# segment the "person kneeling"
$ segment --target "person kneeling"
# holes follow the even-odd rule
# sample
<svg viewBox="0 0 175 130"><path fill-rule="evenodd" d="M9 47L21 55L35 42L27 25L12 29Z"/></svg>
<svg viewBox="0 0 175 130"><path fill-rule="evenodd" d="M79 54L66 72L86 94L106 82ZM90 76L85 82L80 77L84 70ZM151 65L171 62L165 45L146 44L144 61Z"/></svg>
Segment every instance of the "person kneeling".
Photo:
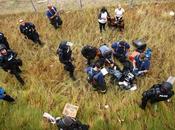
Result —
<svg viewBox="0 0 175 130"><path fill-rule="evenodd" d="M140 106L143 109L145 109L146 106L148 101L150 101L151 104L162 101L165 101L172 97L174 95L174 91L172 90L173 88L173 84L175 80L175 77L172 77L170 76L167 81L160 84L156 84L154 85L148 90L144 92L143 91L142 98L142 102Z"/></svg>
<svg viewBox="0 0 175 130"><path fill-rule="evenodd" d="M88 82L93 85L91 86L96 89L97 90L98 90L102 93L106 93L107 89L106 90L106 85L104 77L101 71L100 65L97 64L92 67L91 66L86 68L86 71L88 75Z"/></svg>

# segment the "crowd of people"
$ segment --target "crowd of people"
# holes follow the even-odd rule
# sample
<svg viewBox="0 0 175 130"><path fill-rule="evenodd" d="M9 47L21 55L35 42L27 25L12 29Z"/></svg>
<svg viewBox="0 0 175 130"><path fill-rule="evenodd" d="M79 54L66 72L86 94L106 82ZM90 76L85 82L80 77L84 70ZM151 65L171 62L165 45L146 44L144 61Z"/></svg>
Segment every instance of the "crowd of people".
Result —
<svg viewBox="0 0 175 130"><path fill-rule="evenodd" d="M98 47L96 46L86 45L82 47L81 52L82 56L87 60L85 71L87 74L87 80L92 86L95 90L101 93L105 94L107 91L107 87L109 83L106 83L106 75L110 75L111 83L123 90L137 90L136 79L139 76L143 76L149 72L150 66L151 61L152 51L142 40L136 39L130 44L126 41L122 41L124 40L113 42L110 47L107 43L103 43ZM22 65L22 60L17 57L17 53L13 51L10 47L6 37L1 31L0 34L0 65L3 70L15 76L22 85L26 85L24 81L19 74L22 72L20 68ZM154 102L164 101L168 99L174 95L173 86L175 79L174 77L169 77L167 81L160 84L156 84L148 90L142 94L142 102L140 106L143 109L145 109L147 102L156 103ZM60 63L64 64L64 69L69 72L70 78L74 81L76 80L76 76L74 74L75 66L73 63L74 59L72 56L72 49L73 43L69 41L61 41L56 52L59 58ZM30 22L26 22L22 19L19 20L20 25L19 29L26 39L30 39L35 43L42 45L42 43L39 37L39 33L37 32L34 24ZM61 19L60 14L57 10L56 7L49 4L46 14L51 24L53 25L55 29L60 28L63 23ZM99 28L101 33L106 30L105 26L107 22L111 22L111 18L106 8L103 6L98 17ZM67 121L68 126L77 126L77 121L68 117L63 118L55 119L55 123L60 129L67 130L64 121ZM125 11L120 4L115 10L114 26L117 26L120 22L120 26L123 21L123 15ZM0 88L0 99L10 102L16 101L11 96L7 94L3 88ZM130 50L132 44L135 48L132 53ZM118 66L119 61L123 67ZM125 28L123 27L121 31Z"/></svg>

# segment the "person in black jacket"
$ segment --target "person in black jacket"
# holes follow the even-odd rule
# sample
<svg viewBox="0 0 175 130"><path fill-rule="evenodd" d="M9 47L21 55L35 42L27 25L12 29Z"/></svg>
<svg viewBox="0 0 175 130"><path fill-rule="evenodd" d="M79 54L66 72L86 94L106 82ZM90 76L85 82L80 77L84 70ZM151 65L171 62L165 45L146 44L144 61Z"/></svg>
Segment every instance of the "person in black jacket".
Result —
<svg viewBox="0 0 175 130"><path fill-rule="evenodd" d="M88 45L87 45L83 47L81 51L82 55L87 59L87 64L90 65L91 65L92 60L95 59L95 58L97 54L98 49L95 47Z"/></svg>
<svg viewBox="0 0 175 130"><path fill-rule="evenodd" d="M5 46L6 45L0 44L0 66L4 71L9 72L14 75L21 84L24 85L24 81L23 80L20 76L21 71L19 67L20 66L22 66L22 62L21 59L16 59L17 55L16 53L11 50L7 50Z"/></svg>
<svg viewBox="0 0 175 130"><path fill-rule="evenodd" d="M7 40L7 39L1 31L0 33L0 44L4 44L8 50L9 48L10 50L9 44Z"/></svg>
<svg viewBox="0 0 175 130"><path fill-rule="evenodd" d="M20 25L19 29L20 27L20 32L25 35L25 38L27 38L31 40L35 43L37 43L41 45L42 44L40 38L39 40L39 36L38 32L37 32L34 24L30 22L25 22L25 21L21 19L20 21L19 19Z"/></svg>
<svg viewBox="0 0 175 130"><path fill-rule="evenodd" d="M73 64L72 63L73 59L72 56L72 52L71 48L72 44L71 42L63 41L62 41L59 46L57 50L57 54L58 54L60 62L63 64L64 64L64 69L69 72L70 76L73 80L77 80L76 79L74 75L74 70L75 68Z"/></svg>
<svg viewBox="0 0 175 130"><path fill-rule="evenodd" d="M156 84L152 86L149 90L145 91L142 95L143 96L142 98L142 102L140 106L143 109L145 109L146 106L148 101L150 101L151 104L152 102L152 104L160 101L164 101L169 99L170 98L174 95L174 91L172 90L174 81L175 81L175 78L173 77L169 77L167 81L160 84Z"/></svg>

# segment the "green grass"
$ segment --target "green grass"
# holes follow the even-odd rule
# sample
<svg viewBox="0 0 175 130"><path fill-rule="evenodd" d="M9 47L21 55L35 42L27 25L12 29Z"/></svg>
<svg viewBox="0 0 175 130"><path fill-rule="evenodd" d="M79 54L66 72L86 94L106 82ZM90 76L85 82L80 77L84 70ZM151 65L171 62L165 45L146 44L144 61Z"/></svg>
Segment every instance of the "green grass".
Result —
<svg viewBox="0 0 175 130"><path fill-rule="evenodd" d="M109 29L101 35L99 32L97 19L98 9L88 9L66 13L62 14L63 24L61 29L55 30L49 23L43 13L34 14L32 13L26 13L6 15L0 17L0 30L5 33L12 48L17 52L19 57L22 59L24 64L22 68L23 72L22 75L27 83L23 89L14 77L2 71L0 77L1 80L0 85L4 86L7 92L16 98L16 104L9 104L5 102L0 102L0 130L44 130L56 129L56 127L44 120L42 116L43 112L48 112L55 116L61 116L64 105L68 102L80 106L77 117L84 123L89 124L92 130L171 130L175 129L175 109L174 96L171 103L167 103L163 102L158 104L158 108L156 111L153 106L148 105L146 111L142 111L138 106L140 102L142 92L156 83L167 79L168 76L175 74L175 62L174 58L175 50L175 35L174 22L172 18L164 15L164 12L175 8L175 3L170 3L166 4L136 6L134 9L130 9L126 6L127 11L125 15L125 20L126 28L124 37L122 39L126 39L129 43L136 38L144 38L149 47L153 49L153 54L150 73L143 78L139 78L137 83L139 87L137 91L132 92L119 90L114 86L109 83L107 94L103 95L94 92L86 80L86 75L84 71L85 65L85 59L81 56L80 51L82 46L88 43L97 46L104 42L110 44L119 39L119 33L116 31L112 31ZM76 70L75 74L78 79L74 82L69 79L67 72L65 72L56 55L56 49L61 40L68 40L74 43L73 51L75 59ZM36 45L32 45L32 42L25 40L18 30L18 21L20 17L28 21L32 21L36 26L41 36L41 38L45 43L44 47L40 47ZM112 7L108 9L110 13L114 13L114 8ZM110 105L108 109L104 107L106 104Z"/></svg>

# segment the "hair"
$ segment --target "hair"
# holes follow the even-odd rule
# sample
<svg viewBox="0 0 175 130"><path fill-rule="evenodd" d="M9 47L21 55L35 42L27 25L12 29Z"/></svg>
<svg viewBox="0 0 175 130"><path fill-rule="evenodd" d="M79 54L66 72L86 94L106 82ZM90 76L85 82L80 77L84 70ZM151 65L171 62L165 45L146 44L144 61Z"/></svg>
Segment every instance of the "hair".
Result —
<svg viewBox="0 0 175 130"><path fill-rule="evenodd" d="M104 13L105 12L108 10L104 7L103 6L100 12Z"/></svg>

